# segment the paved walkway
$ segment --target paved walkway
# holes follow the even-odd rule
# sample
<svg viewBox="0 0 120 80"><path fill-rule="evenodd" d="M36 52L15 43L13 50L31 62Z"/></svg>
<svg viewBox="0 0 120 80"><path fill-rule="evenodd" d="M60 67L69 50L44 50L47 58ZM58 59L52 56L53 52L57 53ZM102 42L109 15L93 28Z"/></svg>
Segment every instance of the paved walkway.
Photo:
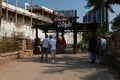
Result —
<svg viewBox="0 0 120 80"><path fill-rule="evenodd" d="M50 61L49 62L47 63L43 62L42 64L40 61L40 55L35 56L33 57L22 59L16 60L9 62L6 63L2 65L0 65L0 80L120 80L118 79L117 79L119 75L113 70L105 66L101 65L97 64L99 63L93 64L91 64L87 53L80 53L75 55L71 54L58 54L57 57L57 62L55 64L51 64ZM49 57L49 61L50 59L50 55Z"/></svg>

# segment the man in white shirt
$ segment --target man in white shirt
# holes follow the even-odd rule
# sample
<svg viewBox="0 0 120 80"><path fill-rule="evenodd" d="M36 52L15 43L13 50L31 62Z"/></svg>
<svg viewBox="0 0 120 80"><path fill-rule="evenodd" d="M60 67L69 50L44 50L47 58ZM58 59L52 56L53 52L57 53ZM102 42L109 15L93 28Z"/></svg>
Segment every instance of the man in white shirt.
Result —
<svg viewBox="0 0 120 80"><path fill-rule="evenodd" d="M47 34L46 36L45 34L45 37L42 42L42 51L41 58L41 62L43 62L44 53L46 55L46 59L45 60L47 63L48 59L48 53L50 41Z"/></svg>
<svg viewBox="0 0 120 80"><path fill-rule="evenodd" d="M50 45L51 55L52 61L54 64L56 57L56 40L52 37L54 36L50 35Z"/></svg>

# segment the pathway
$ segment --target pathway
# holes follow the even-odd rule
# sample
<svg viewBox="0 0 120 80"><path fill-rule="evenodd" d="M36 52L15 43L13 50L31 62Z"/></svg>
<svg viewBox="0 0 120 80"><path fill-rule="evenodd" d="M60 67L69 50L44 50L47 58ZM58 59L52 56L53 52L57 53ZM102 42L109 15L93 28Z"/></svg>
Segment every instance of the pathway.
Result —
<svg viewBox="0 0 120 80"><path fill-rule="evenodd" d="M116 78L120 77L119 76L115 71L109 68L104 65L102 65L98 64L98 62L95 64L91 64L89 59L89 55L86 53L79 53L75 55L73 54L57 54L57 62L55 64L51 64L50 59L50 54L49 57L49 61L48 63L44 62L41 63L40 60L40 55L37 55L33 57L22 59L16 60L0 65L0 80L120 80Z"/></svg>

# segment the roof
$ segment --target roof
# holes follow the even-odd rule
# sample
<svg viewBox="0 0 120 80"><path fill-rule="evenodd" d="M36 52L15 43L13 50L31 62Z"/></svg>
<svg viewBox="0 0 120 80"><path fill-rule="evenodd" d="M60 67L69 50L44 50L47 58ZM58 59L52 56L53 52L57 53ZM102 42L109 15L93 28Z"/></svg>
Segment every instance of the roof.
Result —
<svg viewBox="0 0 120 80"><path fill-rule="evenodd" d="M45 24L37 25L33 25L33 28L37 28L43 30L48 30L46 31L51 30L75 30L76 29L78 31L82 31L80 32L85 31L93 31L97 29L98 29L98 28L100 25L100 23L76 23L76 27L65 27L67 28L63 27L56 27L58 26L54 23L52 24Z"/></svg>
<svg viewBox="0 0 120 80"><path fill-rule="evenodd" d="M80 31L93 31L98 29L99 26L100 28L100 23L77 23L77 30Z"/></svg>

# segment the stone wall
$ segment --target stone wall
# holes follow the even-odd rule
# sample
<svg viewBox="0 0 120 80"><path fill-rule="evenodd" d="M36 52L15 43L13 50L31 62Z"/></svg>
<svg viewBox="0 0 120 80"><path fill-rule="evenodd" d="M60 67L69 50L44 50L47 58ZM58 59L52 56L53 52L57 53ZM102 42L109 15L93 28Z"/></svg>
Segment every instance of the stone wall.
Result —
<svg viewBox="0 0 120 80"><path fill-rule="evenodd" d="M108 43L108 44L107 47L108 45L108 49L106 55L107 60L115 66L118 71L120 71L120 32L116 32L114 35L114 39L112 40L108 40L107 44Z"/></svg>
<svg viewBox="0 0 120 80"><path fill-rule="evenodd" d="M8 53L4 53L0 54L0 63L4 63L8 61L10 61L14 59L18 59L19 57L19 53L17 52L6 52Z"/></svg>
<svg viewBox="0 0 120 80"><path fill-rule="evenodd" d="M115 64L118 70L120 71L120 32L116 32L118 33L115 33L115 42L114 40L115 44L115 52L114 50L115 56Z"/></svg>
<svg viewBox="0 0 120 80"><path fill-rule="evenodd" d="M20 43L21 49L18 51L12 52L14 51L10 52L2 53L0 55L0 63L4 63L10 61L14 59L27 58L31 56L33 56L33 51L31 50L27 50L26 47L26 39L22 39L24 38L20 39Z"/></svg>
<svg viewBox="0 0 120 80"><path fill-rule="evenodd" d="M26 50L28 51L21 51L9 52L0 54L0 64L3 63L13 60L17 59L26 58L33 56L33 51L31 50L32 51L28 50L30 51Z"/></svg>

